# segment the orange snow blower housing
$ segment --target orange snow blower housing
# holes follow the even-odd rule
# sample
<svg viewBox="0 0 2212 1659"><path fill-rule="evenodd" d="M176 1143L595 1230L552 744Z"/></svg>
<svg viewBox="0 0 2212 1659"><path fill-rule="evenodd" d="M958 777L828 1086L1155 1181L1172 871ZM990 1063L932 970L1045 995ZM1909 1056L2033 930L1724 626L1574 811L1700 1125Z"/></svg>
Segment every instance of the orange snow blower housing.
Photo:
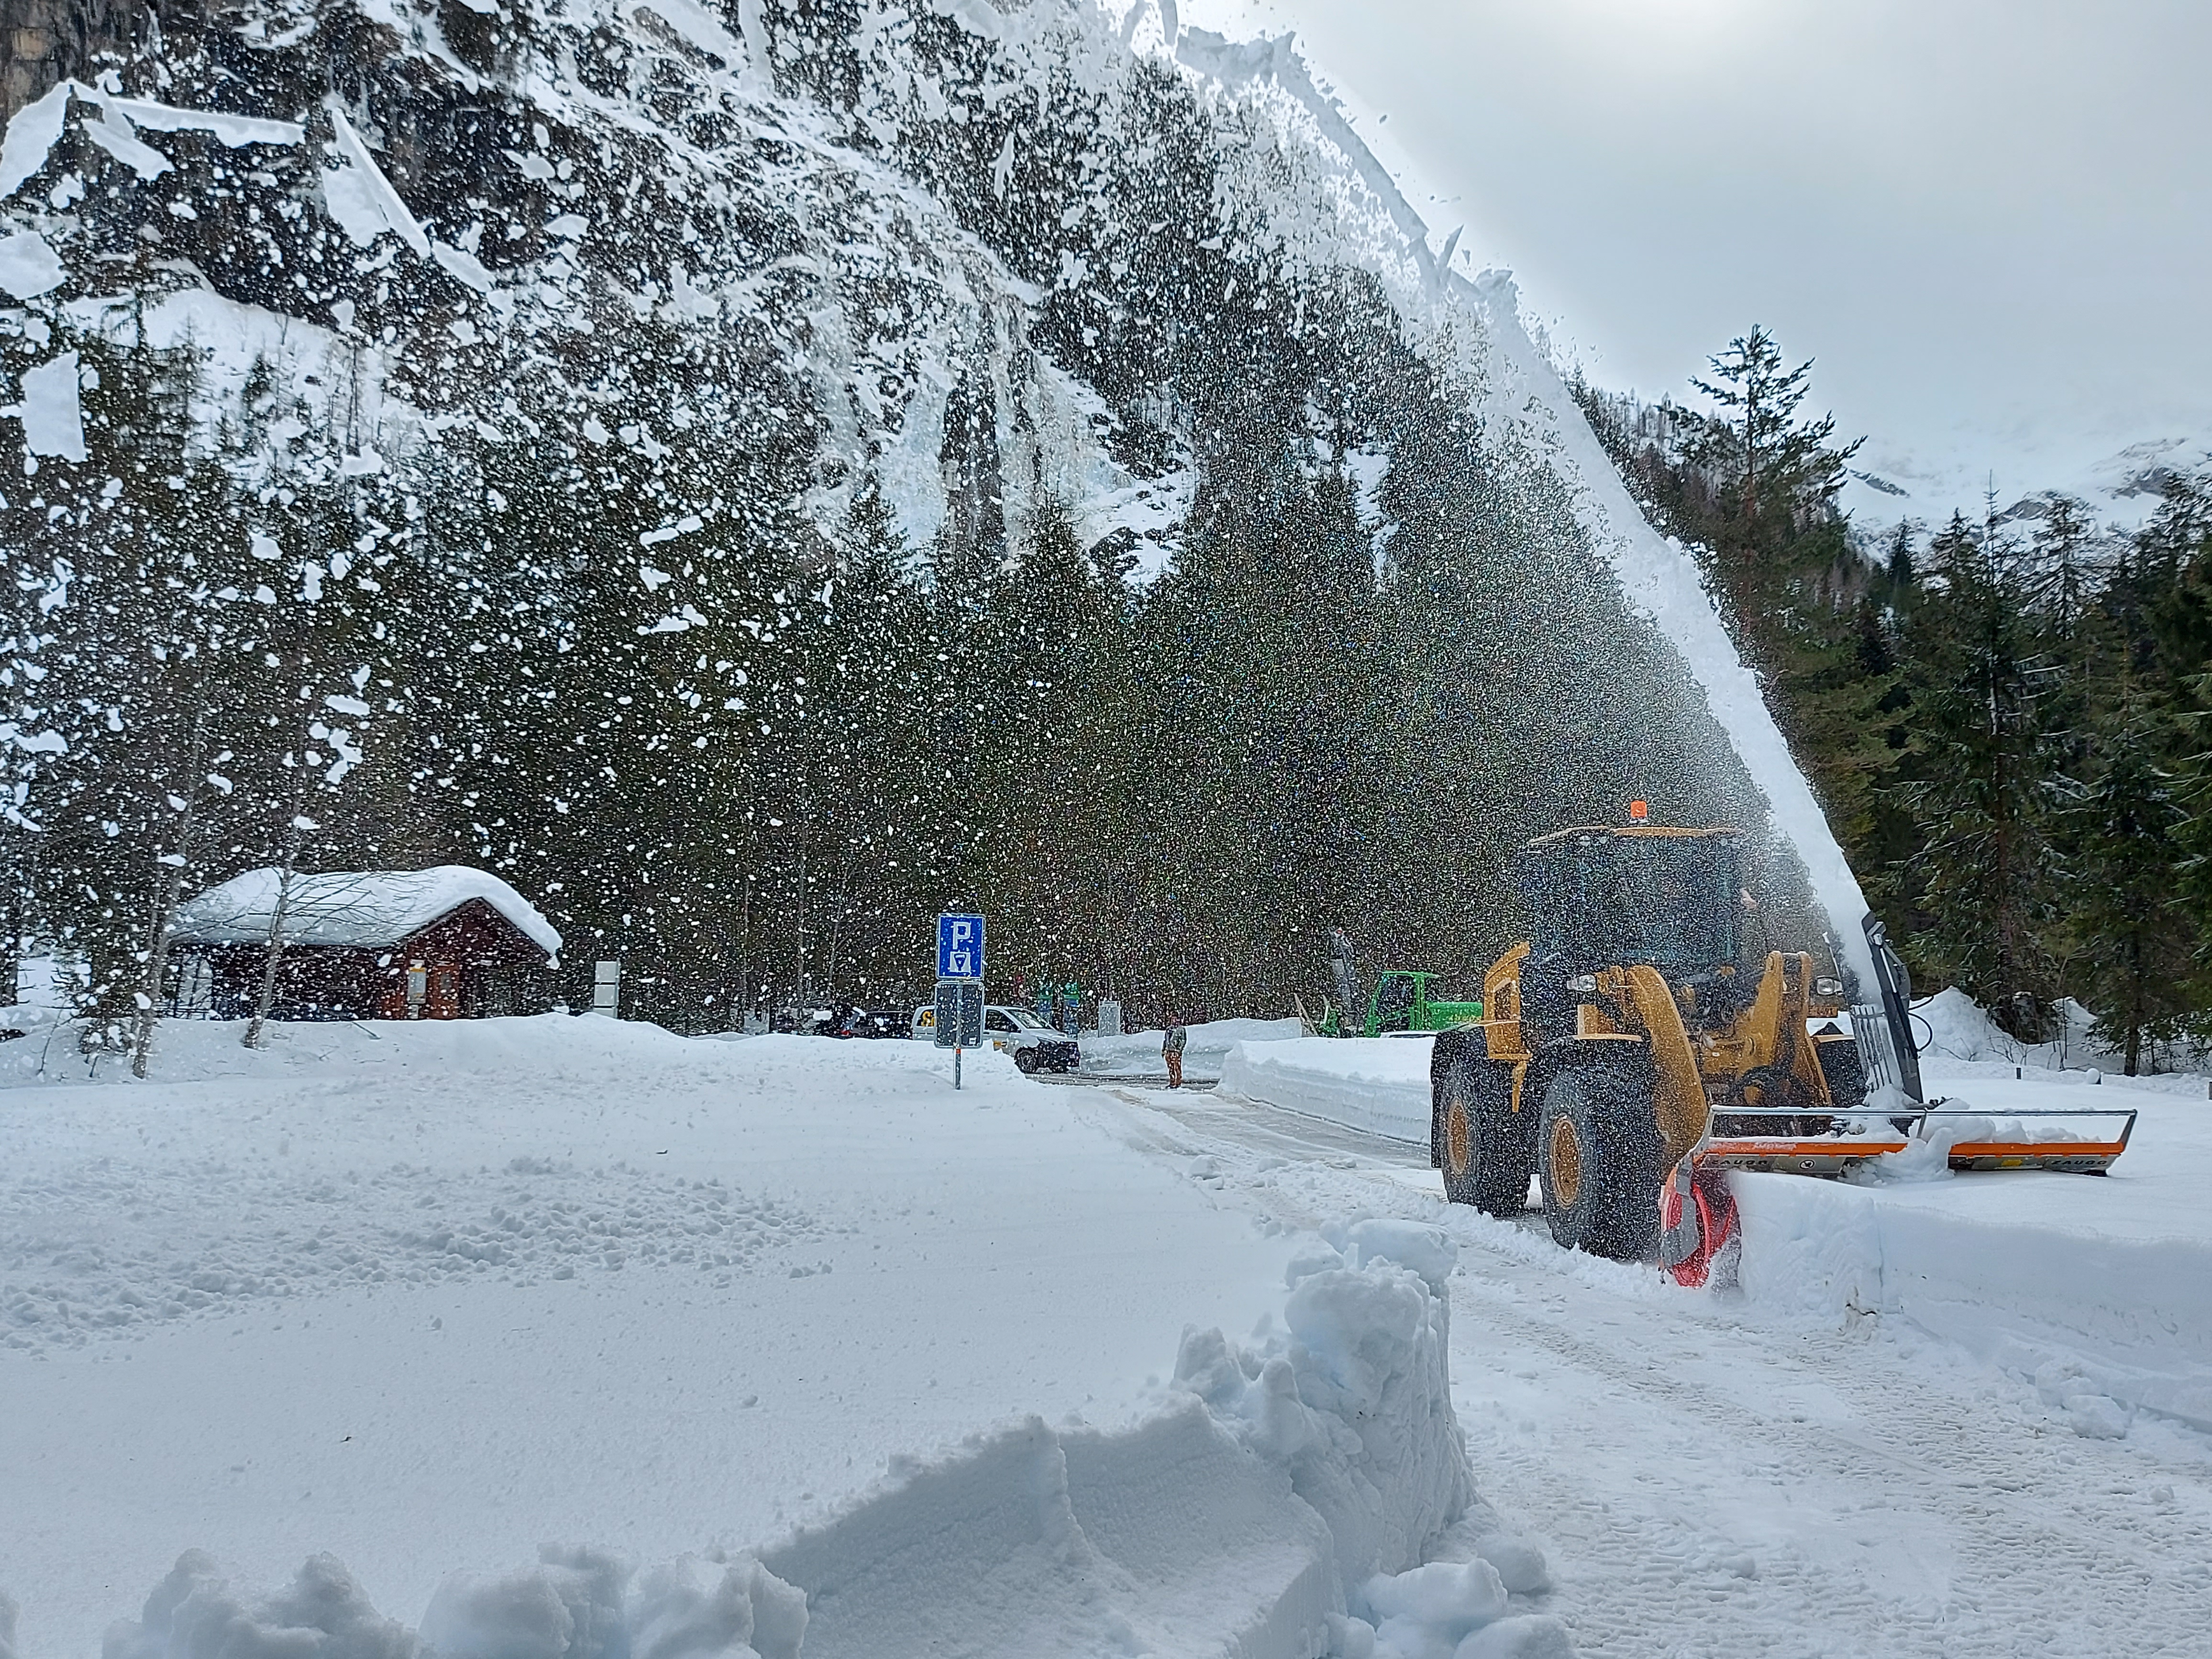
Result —
<svg viewBox="0 0 2212 1659"><path fill-rule="evenodd" d="M1946 1115L1924 1103L1909 1018L1910 979L1872 916L1864 921L1881 1000L1847 1006L1842 981L1819 974L1809 955L1769 951L1758 964L1742 961L1742 926L1749 912L1739 831L1656 826L1639 819L1626 826L1571 828L1528 843L1516 868L1530 932L1486 972L1482 1019L1439 1034L1433 1050L1431 1152L1449 1200L1509 1216L1526 1207L1531 1173L1540 1176L1546 1214L1557 1243L1620 1260L1657 1259L1686 1282L1698 1283L1734 1231L1735 1210L1723 1171L1737 1168L1833 1176L1926 1136ZM2120 1113L2127 1120L2117 1139L1960 1141L1948 1151L1953 1168L2033 1167L2101 1173L2124 1148L2134 1114Z"/></svg>

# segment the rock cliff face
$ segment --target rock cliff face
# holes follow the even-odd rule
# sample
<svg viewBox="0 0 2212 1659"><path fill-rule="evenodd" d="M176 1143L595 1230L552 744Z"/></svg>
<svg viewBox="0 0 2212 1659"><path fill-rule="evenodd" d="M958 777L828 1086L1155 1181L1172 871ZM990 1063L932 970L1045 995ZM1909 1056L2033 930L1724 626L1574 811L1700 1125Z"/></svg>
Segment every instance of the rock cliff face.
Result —
<svg viewBox="0 0 2212 1659"><path fill-rule="evenodd" d="M11 0L4 27L0 27L0 120L13 116L15 111L45 94L60 80L88 74L95 62L104 57L128 58L144 47L156 24L158 11L145 0ZM199 17L198 8L172 5L170 10L176 18Z"/></svg>
<svg viewBox="0 0 2212 1659"><path fill-rule="evenodd" d="M1406 335L1391 290L1425 301L1435 266L1301 105L1266 74L1231 88L1177 64L1150 0L1120 19L1087 7L898 4L501 3L497 0L271 0L222 14L33 0L9 68L17 107L10 208L60 256L81 319L101 296L130 295L160 344L189 332L216 356L201 414L217 418L225 368L242 385L272 326L316 386L345 382L344 436L397 459L443 416L465 409L472 430L565 381L605 428L656 435L711 416L802 468L810 516L833 523L864 479L884 493L912 544L980 545L1049 492L1074 504L1086 532L1164 538L1187 503L1194 379L1226 371L1256 344L1355 326ZM1426 328L1432 378L1463 408L1480 360L1478 316L1463 315L1456 343ZM1381 450L1357 393L1319 438L1321 451ZM336 413L329 398L290 442L302 453Z"/></svg>

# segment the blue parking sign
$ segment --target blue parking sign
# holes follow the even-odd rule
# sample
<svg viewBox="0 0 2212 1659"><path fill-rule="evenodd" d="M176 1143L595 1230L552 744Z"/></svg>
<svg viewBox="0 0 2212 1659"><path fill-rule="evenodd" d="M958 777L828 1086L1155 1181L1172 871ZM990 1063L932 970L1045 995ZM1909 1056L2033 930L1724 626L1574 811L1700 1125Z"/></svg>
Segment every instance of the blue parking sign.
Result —
<svg viewBox="0 0 2212 1659"><path fill-rule="evenodd" d="M984 917L974 915L940 915L938 939L938 977L941 979L963 979L982 980L985 976L984 957Z"/></svg>

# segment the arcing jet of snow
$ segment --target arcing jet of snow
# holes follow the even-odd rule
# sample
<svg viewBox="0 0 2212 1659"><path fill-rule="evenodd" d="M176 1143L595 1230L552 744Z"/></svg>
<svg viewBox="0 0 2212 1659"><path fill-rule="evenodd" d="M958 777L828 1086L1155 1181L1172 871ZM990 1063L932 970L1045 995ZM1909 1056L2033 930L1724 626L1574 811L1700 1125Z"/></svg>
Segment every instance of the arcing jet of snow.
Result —
<svg viewBox="0 0 2212 1659"><path fill-rule="evenodd" d="M1509 275L1492 271L1471 280L1449 268L1457 231L1438 256L1429 251L1430 228L1334 100L1321 92L1291 37L1238 44L1206 31L1188 28L1173 39L1176 58L1187 70L1232 90L1267 81L1298 103L1382 205L1424 279L1432 311L1440 317L1462 307L1483 319L1488 342L1486 410L1495 431L1518 429L1572 489L1576 519L1615 574L1628 599L1679 651L1752 779L1765 794L1776 824L1802 858L1847 960L1865 982L1872 983L1872 963L1857 925L1868 905L1843 851L1763 700L1754 675L1737 654L1693 560L1677 540L1657 533L1637 507L1548 358L1532 339L1519 314L1516 292Z"/></svg>

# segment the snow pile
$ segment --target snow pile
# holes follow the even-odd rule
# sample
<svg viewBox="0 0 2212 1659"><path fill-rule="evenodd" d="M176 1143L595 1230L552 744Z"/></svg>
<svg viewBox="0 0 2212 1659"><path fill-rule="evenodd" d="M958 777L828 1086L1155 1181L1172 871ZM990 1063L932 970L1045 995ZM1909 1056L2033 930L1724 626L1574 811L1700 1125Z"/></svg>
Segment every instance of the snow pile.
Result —
<svg viewBox="0 0 2212 1659"><path fill-rule="evenodd" d="M1362 1587L1358 1598L1367 1617L1348 1626L1339 1650L1348 1659L1570 1659L1574 1649L1563 1626L1551 1615L1510 1613L1509 1592L1496 1565L1480 1558L1467 1562L1437 1562L1397 1576L1378 1576Z"/></svg>
<svg viewBox="0 0 2212 1659"><path fill-rule="evenodd" d="M641 1571L611 1553L547 1546L538 1566L505 1576L456 1575L440 1588L423 1619L421 1645L442 1659L521 1659L521 1656L656 1659L799 1659L808 1619L804 1595L750 1559L688 1555Z"/></svg>
<svg viewBox="0 0 2212 1659"><path fill-rule="evenodd" d="M1206 1080L1219 1075L1230 1051L1240 1042L1278 1041L1298 1036L1304 1028L1298 1019L1232 1018L1188 1024L1183 1073L1187 1079ZM1104 1077L1158 1076L1164 1069L1161 1047L1164 1031L1147 1030L1111 1037L1086 1035L1081 1040L1083 1069L1086 1074Z"/></svg>
<svg viewBox="0 0 2212 1659"><path fill-rule="evenodd" d="M2086 1074L2094 1083L2105 1073L2122 1070L2122 1055L2092 1036L2096 1014L2071 998L2060 999L2054 1006L2061 1028L2058 1036L2042 1042L2027 1042L2005 1031L1985 1010L1957 988L1949 988L1913 1006L1912 1014L1923 1055L1932 1058ZM2147 1042L2140 1063L2145 1066L2202 1066L2204 1051L2186 1041ZM2157 1086L2202 1096L2205 1080L2200 1073L2166 1072Z"/></svg>
<svg viewBox="0 0 2212 1659"><path fill-rule="evenodd" d="M1218 1095L1267 1104L1390 1139L1425 1146L1430 1136L1431 1037L1375 1038L1305 1037L1289 1041L1241 1043L1230 1053L1222 1068Z"/></svg>
<svg viewBox="0 0 2212 1659"><path fill-rule="evenodd" d="M414 1659L418 1645L409 1631L378 1613L360 1586L340 1562L325 1553L309 1559L286 1589L264 1597L234 1592L213 1559L201 1550L187 1551L148 1597L139 1620L111 1626L103 1644L104 1659L212 1659L227 1653L283 1651L301 1659Z"/></svg>
<svg viewBox="0 0 2212 1659"><path fill-rule="evenodd" d="M507 883L488 872L465 866L442 866L416 872L334 872L294 876L286 901L285 937L297 944L362 946L393 945L472 900L483 899L550 956L559 951L562 935ZM281 881L278 870L266 867L248 872L198 894L178 909L174 936L179 942L215 945L263 942L269 935Z"/></svg>
<svg viewBox="0 0 2212 1659"><path fill-rule="evenodd" d="M2017 1063L2030 1048L1999 1028L1984 1009L1962 991L1951 987L1913 1006L1916 1023L1925 1030L1916 1031L1923 1054L1970 1060L1996 1060Z"/></svg>
<svg viewBox="0 0 2212 1659"><path fill-rule="evenodd" d="M1259 1659L1322 1652L1346 1629L1348 1597L1371 1577L1412 1569L1473 1500L1472 1475L1449 1397L1448 1295L1455 1249L1438 1229L1370 1219L1312 1241L1291 1262L1282 1330L1251 1346L1231 1343L1217 1328L1185 1336L1168 1403L1123 1430L1051 1429L1037 1419L970 1442L950 1459L896 1469L890 1483L824 1526L802 1531L763 1555L767 1566L809 1594L808 1659L936 1650L1024 1656L1108 1651L1233 1651Z"/></svg>
<svg viewBox="0 0 2212 1659"><path fill-rule="evenodd" d="M1512 1611L1505 1581L1541 1589L1543 1568L1525 1547L1498 1540L1487 1560L1422 1565L1474 1502L1471 1471L1450 1401L1448 1280L1456 1249L1439 1229L1370 1218L1309 1240L1288 1267L1280 1328L1247 1346L1213 1330L1186 1334L1172 1386L1133 1423L1110 1430L1030 1419L970 1439L935 1460L896 1459L884 1482L759 1554L689 1556L642 1571L611 1552L547 1546L536 1565L510 1575L450 1575L434 1593L417 1635L377 1612L350 1573L329 1554L311 1558L288 1589L263 1597L234 1591L206 1553L189 1552L106 1644L107 1659L200 1659L274 1650L317 1659L799 1659L935 1651L1036 1659L1106 1652L1234 1652L1252 1659L1306 1659L1325 1651L1407 1659L1453 1653L1550 1655L1568 1651L1556 1622Z"/></svg>
<svg viewBox="0 0 2212 1659"><path fill-rule="evenodd" d="M806 1613L803 1597L748 1559L726 1561L688 1556L640 1572L611 1554L546 1547L538 1565L502 1577L455 1576L439 1589L419 1635L378 1613L345 1566L327 1553L310 1558L284 1591L260 1596L234 1590L213 1559L202 1551L188 1551L148 1598L140 1619L112 1626L104 1643L105 1659L217 1659L220 1655L283 1653L291 1659L414 1659L424 1650L448 1659L799 1659Z"/></svg>

